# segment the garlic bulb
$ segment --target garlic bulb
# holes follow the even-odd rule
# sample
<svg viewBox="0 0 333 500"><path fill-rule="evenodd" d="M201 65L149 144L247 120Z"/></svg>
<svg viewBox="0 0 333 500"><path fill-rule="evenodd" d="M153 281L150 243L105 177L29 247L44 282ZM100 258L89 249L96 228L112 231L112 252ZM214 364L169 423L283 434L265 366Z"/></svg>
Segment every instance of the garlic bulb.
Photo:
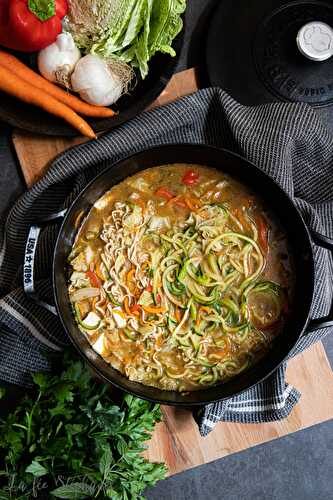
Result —
<svg viewBox="0 0 333 500"><path fill-rule="evenodd" d="M81 57L80 52L75 43L71 34L67 33L62 33L57 36L57 38L55 42L39 52L38 57L38 67L41 74L47 79L51 81L62 85L66 87L70 87L70 78L76 64Z"/></svg>
<svg viewBox="0 0 333 500"><path fill-rule="evenodd" d="M122 94L126 83L118 73L112 69L112 63L107 62L98 56L90 54L88 54L78 62L72 75L71 80L73 90L79 93L81 98L90 104L102 106L108 106L116 102ZM131 75L125 78L131 79Z"/></svg>

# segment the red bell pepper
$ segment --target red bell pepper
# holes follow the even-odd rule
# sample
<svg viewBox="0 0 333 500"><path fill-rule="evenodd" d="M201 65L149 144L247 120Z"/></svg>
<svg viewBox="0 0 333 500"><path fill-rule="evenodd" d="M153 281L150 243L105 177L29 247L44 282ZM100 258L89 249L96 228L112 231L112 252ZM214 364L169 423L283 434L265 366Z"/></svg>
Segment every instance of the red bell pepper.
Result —
<svg viewBox="0 0 333 500"><path fill-rule="evenodd" d="M54 42L57 36L62 30L62 18L67 14L68 8L67 0L0 0L0 44L8 48L25 52L32 52L41 50Z"/></svg>
<svg viewBox="0 0 333 500"><path fill-rule="evenodd" d="M199 174L192 170L188 170L184 175L182 179L182 183L186 185L192 185L197 184L197 183L199 180Z"/></svg>
<svg viewBox="0 0 333 500"><path fill-rule="evenodd" d="M100 288L101 286L101 282L99 278L97 276L93 271L87 271L86 273L86 277L89 278L90 281L92 286L96 288Z"/></svg>
<svg viewBox="0 0 333 500"><path fill-rule="evenodd" d="M132 304L134 305L130 306L130 312L135 315L140 312L140 305L136 304Z"/></svg>

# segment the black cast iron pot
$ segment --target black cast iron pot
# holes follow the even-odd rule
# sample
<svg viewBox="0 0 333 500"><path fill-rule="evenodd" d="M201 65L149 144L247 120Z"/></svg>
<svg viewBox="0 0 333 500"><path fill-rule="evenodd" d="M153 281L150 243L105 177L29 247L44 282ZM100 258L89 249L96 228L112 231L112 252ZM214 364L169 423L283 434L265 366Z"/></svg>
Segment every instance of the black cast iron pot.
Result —
<svg viewBox="0 0 333 500"><path fill-rule="evenodd" d="M315 320L310 319L310 309L314 292L314 262L312 245L316 244L333 251L333 240L318 234L310 234L299 212L289 197L271 178L253 164L241 157L229 151L203 145L178 144L157 147L137 153L108 167L92 181L87 186L79 195L69 209L49 217L40 224L32 227L28 239L27 247L29 258L25 265L25 291L40 303L59 316L66 331L78 351L100 376L110 383L123 390L142 398L166 404L182 406L200 405L232 397L260 382L278 368L295 346L300 336L307 332L333 325L333 307L328 317ZM177 392L161 390L130 381L109 365L93 350L88 341L78 328L72 312L67 290L67 259L76 235L74 224L78 214L83 210L87 213L96 200L107 190L127 177L143 169L170 163L191 163L214 167L231 175L257 193L280 221L286 232L295 262L295 296L291 314L286 325L271 351L256 365L227 382L183 395ZM34 255L39 233L43 224L53 222L60 217L64 217L54 251L53 266L53 286L56 308L42 302L36 295L33 284L33 259L31 264L31 255Z"/></svg>

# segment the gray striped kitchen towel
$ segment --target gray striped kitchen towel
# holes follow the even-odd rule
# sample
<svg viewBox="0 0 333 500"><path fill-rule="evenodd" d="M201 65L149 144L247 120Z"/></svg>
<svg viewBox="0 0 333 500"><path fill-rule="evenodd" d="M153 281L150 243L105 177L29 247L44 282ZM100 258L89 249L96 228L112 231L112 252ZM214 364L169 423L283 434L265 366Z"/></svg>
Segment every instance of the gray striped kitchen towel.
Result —
<svg viewBox="0 0 333 500"><path fill-rule="evenodd" d="M221 89L204 89L169 105L143 113L131 121L96 140L71 149L54 160L47 173L35 186L18 200L2 222L0 236L0 379L24 386L30 386L30 372L50 368L48 353L61 350L68 342L59 320L49 312L25 297L22 291L22 270L23 254L29 226L40 218L69 206L81 189L100 171L110 164L132 153L151 146L170 143L203 143L233 150L255 163L276 180L293 199L310 228L333 238L333 139L311 108L301 104L272 104L255 107L244 107L236 102ZM207 435L219 420L234 422L266 422L281 419L287 416L300 397L299 392L285 382L285 366L281 366L270 378L239 396L223 402L206 406L196 416L201 434ZM327 315L332 298L332 281L333 269L331 257L326 250L315 248L316 268L316 294L312 306L312 317ZM51 293L50 279L52 253L57 232L54 224L43 229L37 257L37 274L39 293L49 300ZM292 354L296 354L329 333L328 329L305 334Z"/></svg>

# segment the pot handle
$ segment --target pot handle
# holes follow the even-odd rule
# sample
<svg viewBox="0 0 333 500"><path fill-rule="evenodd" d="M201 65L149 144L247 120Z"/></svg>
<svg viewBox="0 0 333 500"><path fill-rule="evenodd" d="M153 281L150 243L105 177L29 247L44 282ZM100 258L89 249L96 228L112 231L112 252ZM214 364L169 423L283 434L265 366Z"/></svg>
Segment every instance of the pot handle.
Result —
<svg viewBox="0 0 333 500"><path fill-rule="evenodd" d="M333 302L332 302L329 313L326 317L318 318L310 320L306 330L307 333L313 331L330 327L333 327ZM333 253L333 239L319 233L315 231L311 231L311 234L313 243L322 248L329 250Z"/></svg>
<svg viewBox="0 0 333 500"><path fill-rule="evenodd" d="M58 315L55 307L47 303L40 298L35 290L34 275L34 265L39 236L42 229L49 224L63 219L67 211L67 208L59 212L54 213L42 219L37 223L31 226L29 232L25 248L24 258L23 279L23 288L26 295L39 305L42 306L55 315Z"/></svg>

